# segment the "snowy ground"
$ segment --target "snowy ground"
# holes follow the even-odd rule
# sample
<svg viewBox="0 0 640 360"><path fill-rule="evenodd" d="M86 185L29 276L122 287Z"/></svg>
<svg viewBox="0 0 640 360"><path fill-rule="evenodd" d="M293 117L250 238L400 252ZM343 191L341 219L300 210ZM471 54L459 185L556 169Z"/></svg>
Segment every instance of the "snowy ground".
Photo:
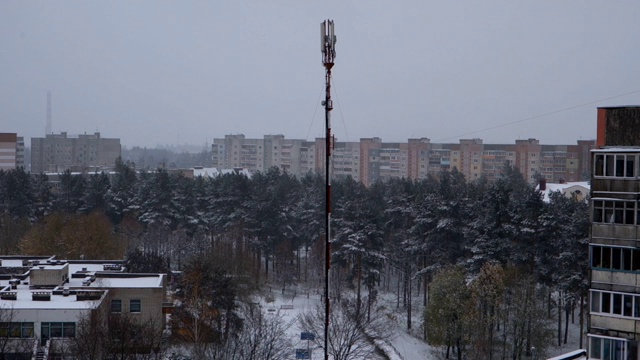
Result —
<svg viewBox="0 0 640 360"><path fill-rule="evenodd" d="M415 359L438 360L443 358L442 349L429 346L421 338L421 316L422 308L418 305L422 302L418 297L414 298L413 324L411 334L406 329L407 322L406 311L401 308L396 310L397 302L394 294L381 295L379 300L387 302L387 307L395 311L397 321L394 325L397 329L396 336L388 344L394 349L396 354L390 353L391 359L395 360L399 359L410 360ZM288 330L295 348L307 348L307 342L300 340L300 332L304 330L299 328L297 319L300 314L308 309L312 309L321 303L321 294L315 290L308 291L301 288L296 290L288 289L283 294L281 289L271 288L270 293L273 297L273 302L263 304L267 309L271 309L293 325ZM547 353L548 358L579 349L579 320L576 313L575 324L569 324L568 344L560 346L550 346ZM322 358L322 349L315 349L312 353L312 359Z"/></svg>

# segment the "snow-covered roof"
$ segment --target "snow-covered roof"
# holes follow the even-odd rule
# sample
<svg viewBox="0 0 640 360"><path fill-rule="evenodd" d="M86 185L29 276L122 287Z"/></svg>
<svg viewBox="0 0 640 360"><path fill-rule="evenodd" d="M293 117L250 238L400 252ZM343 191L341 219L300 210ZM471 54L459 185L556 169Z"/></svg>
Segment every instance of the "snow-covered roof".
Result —
<svg viewBox="0 0 640 360"><path fill-rule="evenodd" d="M605 148L593 149L592 148L591 152L596 153L601 153L622 152L640 152L640 147L603 147Z"/></svg>
<svg viewBox="0 0 640 360"><path fill-rule="evenodd" d="M585 199L590 191L590 183L585 181L583 182L576 182L554 183L546 183L546 190L540 190L539 184L536 188L536 190L543 192L543 202L550 202L549 194L552 192L559 191L563 194L568 197L575 195L580 199Z"/></svg>
<svg viewBox="0 0 640 360"><path fill-rule="evenodd" d="M2 264L0 268L5 268L4 275L0 281L0 308L25 309L25 310L74 309L79 310L95 308L100 301L82 300L82 294L87 292L98 295L102 300L109 289L126 288L144 289L149 288L162 288L164 284L164 274L151 273L147 274L124 273L120 261L107 260L101 261L72 261L37 258L31 259L27 257L0 257ZM31 283L31 271L53 271L59 273L64 270L68 271L68 282L54 286L36 288ZM28 268L29 270L21 274L8 275L14 270L8 268ZM38 295L44 296L46 300L34 300ZM65 297L63 289L68 289L70 293Z"/></svg>
<svg viewBox="0 0 640 360"><path fill-rule="evenodd" d="M163 281L163 277L161 273L154 276L135 276L135 274L130 274L134 276L121 278L117 277L96 277L95 281L93 281L89 287L102 288L145 288L162 287Z"/></svg>
<svg viewBox="0 0 640 360"><path fill-rule="evenodd" d="M557 356L552 358L548 358L547 360L578 360L587 359L586 354L586 350L583 349L579 349L574 351Z"/></svg>
<svg viewBox="0 0 640 360"><path fill-rule="evenodd" d="M44 290L30 290L28 285L18 285L17 289L11 289L0 291L0 293L12 292L16 292L16 300L8 300L0 299L0 308L6 309L19 310L27 309L28 310L47 310L92 309L98 306L97 301L85 300L78 300L77 295L69 295L67 296L50 294L50 300L44 301L33 300L33 292L52 292L52 289ZM100 298L104 298L104 294L101 294Z"/></svg>

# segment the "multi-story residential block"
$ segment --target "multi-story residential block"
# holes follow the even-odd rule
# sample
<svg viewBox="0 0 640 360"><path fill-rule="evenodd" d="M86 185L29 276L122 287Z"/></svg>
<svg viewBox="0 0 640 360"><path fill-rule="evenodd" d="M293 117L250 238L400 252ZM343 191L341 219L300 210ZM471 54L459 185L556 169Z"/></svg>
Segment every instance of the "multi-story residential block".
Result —
<svg viewBox="0 0 640 360"><path fill-rule="evenodd" d="M426 138L421 138L419 139L408 139L407 160L407 172L408 178L413 179L426 178L425 164L427 163L426 154L430 146L430 139Z"/></svg>
<svg viewBox="0 0 640 360"><path fill-rule="evenodd" d="M19 137L16 133L0 133L0 170L8 170L15 169L19 167L24 167L24 142L23 137Z"/></svg>
<svg viewBox="0 0 640 360"><path fill-rule="evenodd" d="M351 176L356 181L360 181L360 143L356 142L336 142L332 151L332 164L333 166L332 173L335 178L341 178Z"/></svg>
<svg viewBox="0 0 640 360"><path fill-rule="evenodd" d="M482 158L484 146L482 140L477 138L475 139L461 139L459 142L459 146L457 150L453 152L452 161L452 166L457 168L468 180L476 180L481 176L483 164L482 163Z"/></svg>
<svg viewBox="0 0 640 360"><path fill-rule="evenodd" d="M115 164L116 159L121 156L121 149L120 140L115 138L102 138L99 132L92 134L84 134L77 137L68 137L66 131L59 134L47 134L45 138L31 138L31 173L56 172L62 172L67 170L78 171L87 171L107 169L112 168Z"/></svg>
<svg viewBox="0 0 640 360"><path fill-rule="evenodd" d="M492 145L488 144L484 146L481 163L482 163L482 175L490 181L497 179L500 175L506 163L511 166L514 166L516 157L515 146L513 145Z"/></svg>
<svg viewBox="0 0 640 360"><path fill-rule="evenodd" d="M577 145L541 145L537 139L516 140L515 144L484 144L481 139L461 139L458 144L432 144L428 138L410 139L405 143L384 143L380 137L361 138L359 142L342 142L334 140L332 144L332 174L334 178L350 176L368 186L379 180L383 181L395 178L424 179L455 168L471 181L483 177L492 180L498 176L506 163L517 168L533 184L538 177L545 177L551 182L586 180L590 170L589 152L596 142L580 140ZM317 138L313 141L287 139L282 135L265 135L263 139L247 139L242 135L228 135L223 139L214 139L212 161L215 168L242 168L252 171L264 171L273 165L293 175L300 176L309 172L324 173L326 145L324 138Z"/></svg>
<svg viewBox="0 0 640 360"><path fill-rule="evenodd" d="M593 166L591 185L590 291L588 327L589 359L626 360L640 358L638 343L640 339L640 231L640 203L638 199L640 192L640 107L598 108L597 142L598 149L592 150Z"/></svg>

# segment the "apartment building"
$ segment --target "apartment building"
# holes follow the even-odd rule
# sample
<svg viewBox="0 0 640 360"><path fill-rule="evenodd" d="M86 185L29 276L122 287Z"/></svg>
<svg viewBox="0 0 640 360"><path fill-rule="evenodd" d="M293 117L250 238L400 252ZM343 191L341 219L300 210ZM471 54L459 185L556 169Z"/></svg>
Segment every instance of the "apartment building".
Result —
<svg viewBox="0 0 640 360"><path fill-rule="evenodd" d="M16 133L0 133L0 170L8 170L15 169L19 167L24 167L24 141L23 137L19 137Z"/></svg>
<svg viewBox="0 0 640 360"><path fill-rule="evenodd" d="M593 167L591 186L590 291L590 298L588 324L589 359L626 360L635 360L640 358L638 343L640 339L640 232L640 203L637 198L640 192L640 107L614 107L598 108L597 139L597 149L592 150Z"/></svg>
<svg viewBox="0 0 640 360"><path fill-rule="evenodd" d="M68 170L77 171L96 171L113 168L116 160L121 154L120 139L112 138L102 138L100 133L78 135L77 137L69 137L65 131L59 134L47 134L45 138L31 138L31 173L51 172L58 173Z"/></svg>
<svg viewBox="0 0 640 360"><path fill-rule="evenodd" d="M379 137L361 138L359 142L341 142L334 139L332 145L332 177L337 178L350 176L368 186L379 180L384 181L395 178L424 179L455 168L471 181L483 177L492 180L499 176L506 162L517 168L529 182L534 183L539 176L551 182L573 182L587 179L590 173L590 151L595 145L595 140L579 140L576 145L541 145L538 139L516 140L514 144L484 144L482 139L461 139L458 143L442 144L431 143L428 138L410 139L404 143L384 142ZM301 176L309 172L324 173L326 144L324 138L317 138L313 141L287 139L282 135L265 135L263 139L247 139L242 135L228 135L223 139L215 139L212 148L213 166L219 168L242 168L252 171L263 171L274 165L293 175Z"/></svg>
<svg viewBox="0 0 640 360"><path fill-rule="evenodd" d="M334 178L342 178L350 176L356 181L360 181L360 143L356 142L335 142L332 152L332 174Z"/></svg>

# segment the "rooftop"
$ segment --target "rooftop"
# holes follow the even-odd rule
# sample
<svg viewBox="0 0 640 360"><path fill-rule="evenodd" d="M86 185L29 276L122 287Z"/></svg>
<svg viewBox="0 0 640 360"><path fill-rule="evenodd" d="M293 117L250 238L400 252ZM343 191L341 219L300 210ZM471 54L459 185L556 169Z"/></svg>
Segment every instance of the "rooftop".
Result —
<svg viewBox="0 0 640 360"><path fill-rule="evenodd" d="M144 274L126 273L121 261L106 260L98 261L57 260L53 257L0 257L0 308L39 310L52 309L92 309L96 307L106 295L110 289L121 288L163 288L164 274ZM37 281L32 282L32 277L39 273ZM43 285L41 277L50 282L44 282L52 285Z"/></svg>

